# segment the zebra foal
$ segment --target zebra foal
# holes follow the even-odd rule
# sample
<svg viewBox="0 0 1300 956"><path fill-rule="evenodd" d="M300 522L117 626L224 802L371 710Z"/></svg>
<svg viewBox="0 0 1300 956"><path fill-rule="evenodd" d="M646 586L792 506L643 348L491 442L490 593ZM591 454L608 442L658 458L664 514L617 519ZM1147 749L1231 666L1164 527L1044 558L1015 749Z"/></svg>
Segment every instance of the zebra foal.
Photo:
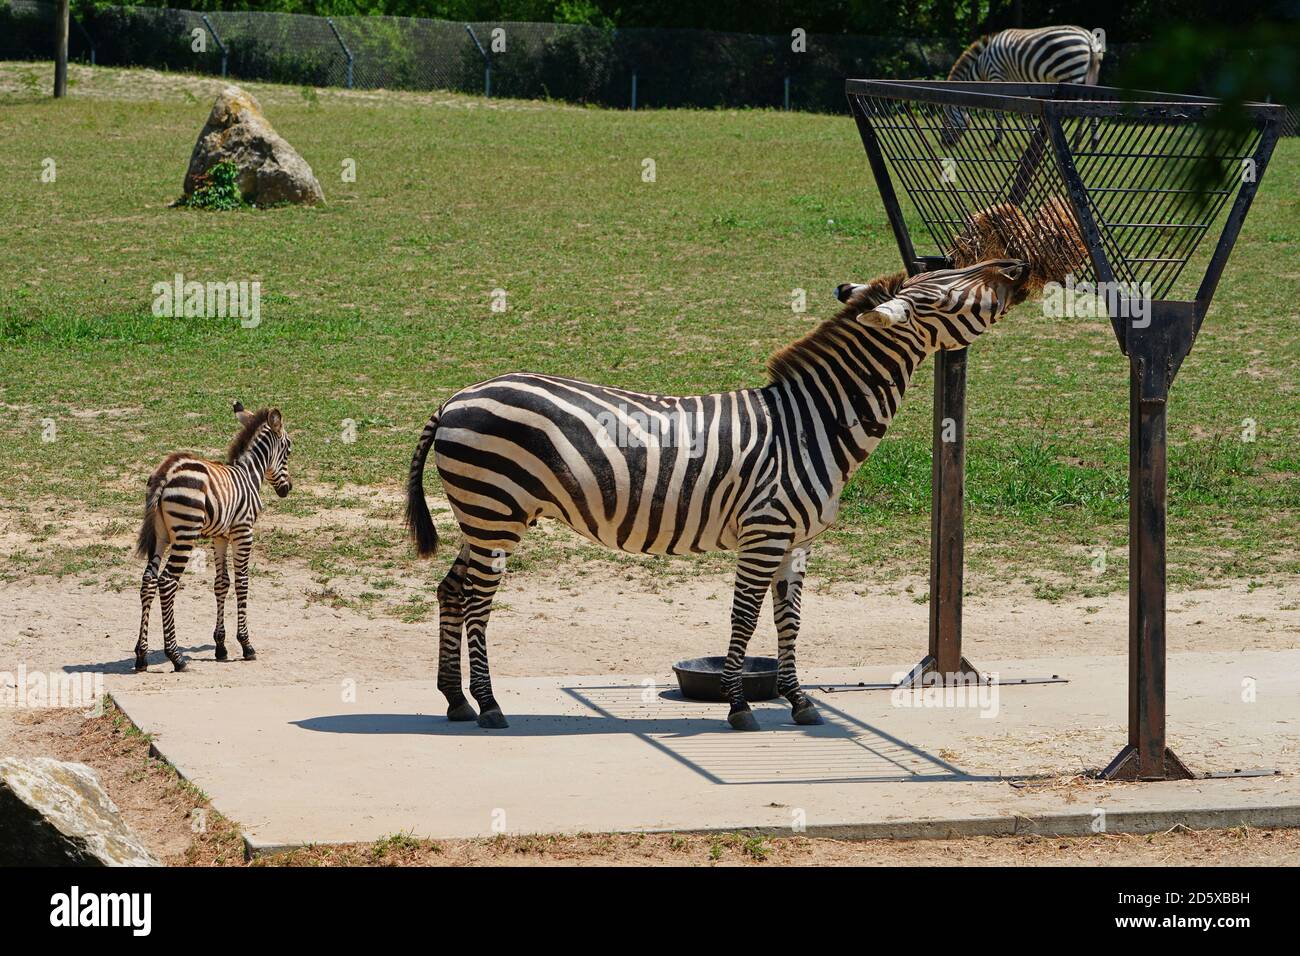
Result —
<svg viewBox="0 0 1300 956"><path fill-rule="evenodd" d="M721 685L730 702L729 724L740 731L759 728L742 692L741 670L765 595L770 588L778 637L778 687L798 724L821 723L814 703L800 688L794 659L808 543L834 523L844 485L881 440L919 363L932 351L966 347L1022 298L1029 267L1018 260L996 260L957 270L930 272L908 279L901 273L863 285L843 285L836 292L845 307L832 319L771 357L767 386L709 395L679 397L645 394L541 374L511 373L461 390L445 401L422 430L408 473L407 519L420 556L435 554L438 540L423 490L423 472L430 451L465 540L437 591L440 611L439 689L448 700L448 717L498 729L508 725L492 693L486 642L488 615L508 557L528 527L542 517L556 518L595 543L634 554L682 554L724 550L738 551L729 645ZM471 691L480 708L478 715L461 690L461 638L467 639Z"/></svg>
<svg viewBox="0 0 1300 956"><path fill-rule="evenodd" d="M144 515L137 539L136 554L147 561L141 585L141 623L135 651L135 671L147 670L148 624L154 593L158 594L163 623L165 653L176 671L185 671L188 662L177 646L174 617L174 597L196 541L203 536L212 540L216 569L214 589L218 609L214 637L216 660L226 661L224 609L230 583L226 561L227 549L233 550L238 621L236 633L245 661L257 658L249 636L247 620L248 565L252 542L252 528L263 506L259 486L268 478L281 498L292 489L287 467L292 444L279 409L269 408L250 413L237 401L232 408L241 426L223 463L181 453L169 454L148 479Z"/></svg>

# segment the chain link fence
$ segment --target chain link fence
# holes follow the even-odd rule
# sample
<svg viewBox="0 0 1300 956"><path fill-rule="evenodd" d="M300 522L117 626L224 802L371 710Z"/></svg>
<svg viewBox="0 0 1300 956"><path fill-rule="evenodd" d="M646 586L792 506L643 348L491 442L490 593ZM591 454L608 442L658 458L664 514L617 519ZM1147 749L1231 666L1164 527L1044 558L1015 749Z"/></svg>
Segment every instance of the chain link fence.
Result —
<svg viewBox="0 0 1300 956"><path fill-rule="evenodd" d="M141 66L290 84L416 90L439 89L520 98L548 98L623 108L720 107L780 108L820 112L845 112L844 78L943 78L965 44L959 40L833 35L754 35L697 30L617 29L550 23L460 22L383 16L321 17L267 12L197 12L170 8L106 7L75 18L70 34L70 57L99 65ZM52 59L54 4L39 0L0 0L0 58ZM1111 44L1103 61L1102 84L1112 83L1126 57L1141 55L1141 44ZM1296 134L1295 114L1288 113L1286 135Z"/></svg>

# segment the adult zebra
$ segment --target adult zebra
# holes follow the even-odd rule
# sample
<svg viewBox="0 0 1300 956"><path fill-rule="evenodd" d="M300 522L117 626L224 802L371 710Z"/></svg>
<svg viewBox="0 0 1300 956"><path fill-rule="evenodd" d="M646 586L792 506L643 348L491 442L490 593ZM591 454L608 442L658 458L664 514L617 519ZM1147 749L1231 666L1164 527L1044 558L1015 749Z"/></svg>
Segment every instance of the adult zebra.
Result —
<svg viewBox="0 0 1300 956"><path fill-rule="evenodd" d="M148 479L144 515L138 536L136 554L147 561L141 585L141 622L135 653L135 671L147 670L148 620L154 593L158 594L162 612L165 653L176 671L185 671L188 662L177 646L174 619L174 597L196 541L203 536L212 539L216 568L214 588L218 612L214 634L216 660L226 661L224 607L230 584L225 553L232 544L238 619L236 635L245 661L257 658L247 627L248 566L252 542L252 528L263 506L259 486L267 478L282 499L293 488L287 469L292 444L279 409L265 408L253 413L236 400L232 408L241 426L227 453L226 464L182 453L169 454ZM163 555L170 547L165 567L159 572Z"/></svg>
<svg viewBox="0 0 1300 956"><path fill-rule="evenodd" d="M1010 29L979 38L968 46L957 59L948 76L949 81L1057 82L1097 85L1104 49L1103 42L1093 33L1079 26L1052 26L1034 29ZM947 122L941 134L941 140L945 146L956 145L967 125L967 114L957 107L947 107L944 112ZM1001 115L995 114L996 124L994 146L1001 140Z"/></svg>
<svg viewBox="0 0 1300 956"><path fill-rule="evenodd" d="M681 554L723 550L739 551L723 689L731 704L728 722L738 730L758 729L739 676L765 593L771 587L778 638L778 687L798 724L821 723L815 705L800 688L794 663L801 589L808 543L833 523L845 483L876 446L898 408L913 371L929 352L966 346L1025 295L1026 263L997 259L959 270L928 272L909 279L901 273L863 285L843 285L836 292L846 307L809 334L774 354L768 363L769 385L690 398L650 395L528 372L505 375L456 392L431 416L416 446L408 477L407 523L421 557L435 553L438 540L423 491L423 472L430 449L465 542L438 590L440 617L439 689L447 697L449 720L470 720L477 716L461 690L461 633L467 634L471 692L479 705L478 723L491 729L508 726L491 688L485 633L491 605L508 557L537 518L554 517L596 543L631 553Z"/></svg>

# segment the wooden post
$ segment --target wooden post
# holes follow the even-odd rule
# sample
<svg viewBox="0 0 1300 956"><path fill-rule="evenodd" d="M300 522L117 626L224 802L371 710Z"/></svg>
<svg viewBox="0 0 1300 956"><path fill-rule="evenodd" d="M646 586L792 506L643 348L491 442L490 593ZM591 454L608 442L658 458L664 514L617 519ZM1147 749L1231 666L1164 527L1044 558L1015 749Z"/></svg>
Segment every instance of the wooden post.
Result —
<svg viewBox="0 0 1300 956"><path fill-rule="evenodd" d="M55 22L55 73L53 94L56 99L66 96L67 86L68 49L70 11L70 0L58 0Z"/></svg>

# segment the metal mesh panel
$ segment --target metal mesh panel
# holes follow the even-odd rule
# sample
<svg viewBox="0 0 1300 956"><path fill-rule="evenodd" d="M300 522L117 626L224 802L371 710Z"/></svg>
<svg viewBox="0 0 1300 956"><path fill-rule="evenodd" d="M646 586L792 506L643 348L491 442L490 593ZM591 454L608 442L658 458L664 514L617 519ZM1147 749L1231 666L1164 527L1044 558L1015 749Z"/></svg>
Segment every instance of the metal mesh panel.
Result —
<svg viewBox="0 0 1300 956"><path fill-rule="evenodd" d="M210 36L206 52L193 51L192 30L206 27L198 12L171 9L98 6L73 19L69 55L104 65L133 65L218 74L224 68L232 77L321 86L456 90L524 98L553 98L618 107L763 107L840 113L844 107L843 83L846 76L943 78L965 45L961 40L809 34L798 51L791 35L757 35L681 29L608 29L566 24L506 22L465 23L425 19L359 16L334 17L332 30L328 18L294 14L212 11L207 17L226 54ZM41 0L0 0L0 57L51 58L53 3ZM1125 61L1143 53L1143 44L1110 44L1102 65L1103 83L1118 77ZM1283 135L1296 134L1295 115L1288 110L1282 126ZM493 30L500 30L505 49L493 49ZM488 55L481 54L466 28L472 29Z"/></svg>
<svg viewBox="0 0 1300 956"><path fill-rule="evenodd" d="M354 58L353 85L362 88L482 90L483 64L462 24L446 21L392 17L334 17L333 22Z"/></svg>
<svg viewBox="0 0 1300 956"><path fill-rule="evenodd" d="M268 12L214 12L208 14L208 19L228 51L230 75L279 82L320 86L343 86L346 80L346 57L325 18Z"/></svg>
<svg viewBox="0 0 1300 956"><path fill-rule="evenodd" d="M1000 109L910 99L903 83L896 92L849 95L857 112L869 125L893 179L906 194L931 244L917 252L938 257L959 256L990 220L1019 247L1048 258L1056 251L1045 245L1059 238L1059 230L1041 228L1044 221L1068 227L1080 249L1086 249L1046 116L1035 101L1059 96L1099 100L1114 95L1113 115L1060 117L1066 157L1078 171L1085 205L1097 227L1099 244L1117 282L1146 283L1152 298L1165 298L1186 288L1179 281L1189 264L1209 258L1209 247L1200 248L1205 235L1217 236L1225 205L1242 184L1243 163L1253 155L1262 135L1259 127L1235 131L1211 128L1173 109L1168 116L1127 116L1116 91L1036 84L1008 87L1020 96L1002 96L999 101L1021 99ZM1070 272L1078 282L1098 279L1092 259L1079 257ZM987 94L1003 94L1002 84L981 84ZM1204 270L1191 269L1189 274L1198 281Z"/></svg>
<svg viewBox="0 0 1300 956"><path fill-rule="evenodd" d="M1170 119L1129 120L1115 117L1100 123L1095 143L1080 135L1072 157L1086 187L1089 207L1099 230L1101 242L1118 280L1150 284L1154 298L1167 298L1208 234L1218 237L1223 207L1241 186L1244 162L1252 156L1261 136L1259 129L1239 132L1209 129L1197 123ZM1067 129L1079 130L1080 122L1068 121ZM1199 281L1195 268L1189 274Z"/></svg>
<svg viewBox="0 0 1300 956"><path fill-rule="evenodd" d="M54 31L55 5L34 0L0 0L0 59L52 59L54 55ZM69 36L69 58L75 60L91 60L91 48L88 37L78 21L72 17Z"/></svg>

